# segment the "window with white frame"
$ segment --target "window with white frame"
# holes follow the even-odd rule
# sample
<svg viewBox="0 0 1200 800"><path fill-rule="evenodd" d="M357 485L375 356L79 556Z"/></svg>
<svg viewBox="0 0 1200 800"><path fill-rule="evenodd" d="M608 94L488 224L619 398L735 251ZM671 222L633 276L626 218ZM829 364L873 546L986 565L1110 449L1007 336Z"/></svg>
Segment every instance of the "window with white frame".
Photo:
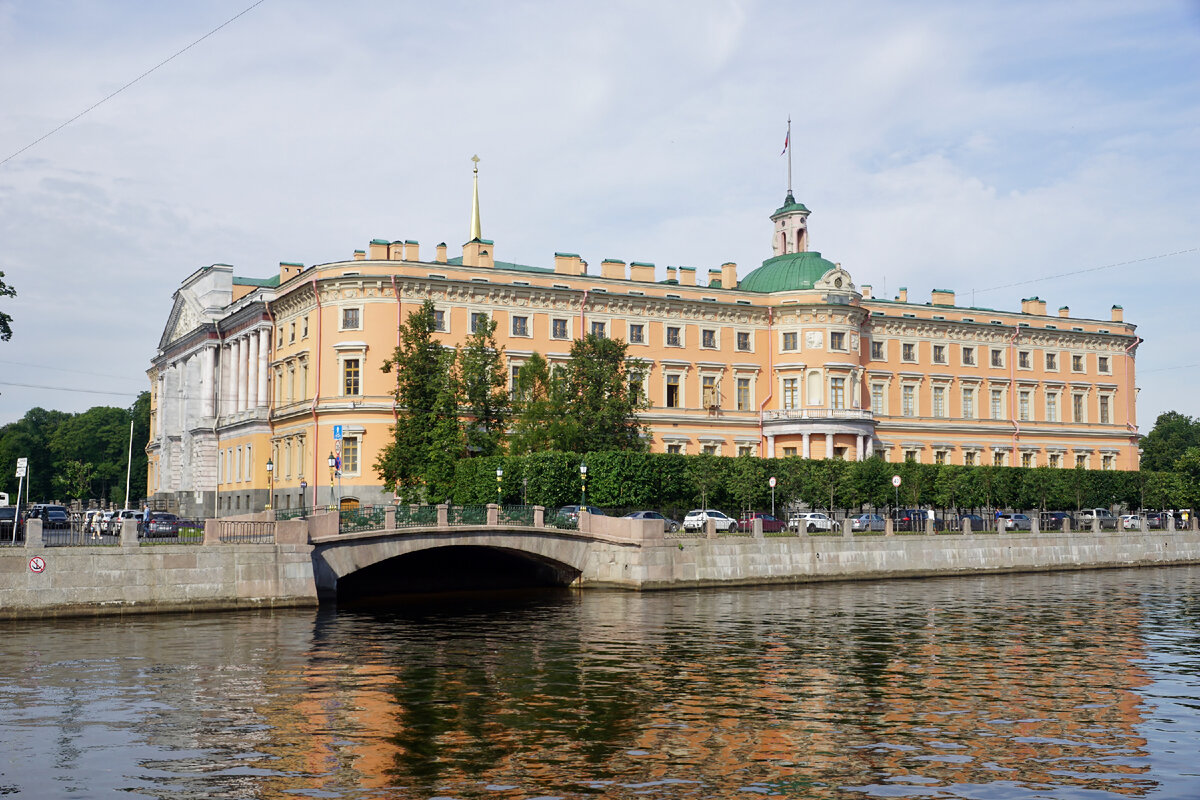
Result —
<svg viewBox="0 0 1200 800"><path fill-rule="evenodd" d="M341 330L357 330L361 329L361 317L362 311L361 307L342 307L341 324Z"/></svg>
<svg viewBox="0 0 1200 800"><path fill-rule="evenodd" d="M736 384L737 402L737 409L740 411L747 411L752 410L751 383L750 378L745 378L739 377Z"/></svg>
<svg viewBox="0 0 1200 800"><path fill-rule="evenodd" d="M1111 399L1109 395L1105 394L1098 395L1098 420L1100 424L1110 424L1111 420L1110 408L1111 404Z"/></svg>
<svg viewBox="0 0 1200 800"><path fill-rule="evenodd" d="M551 330L551 338L556 339L565 339L569 338L568 320L559 318L552 319Z"/></svg>
<svg viewBox="0 0 1200 800"><path fill-rule="evenodd" d="M736 335L736 350L743 352L749 352L751 349L751 337L749 332L739 331Z"/></svg>
<svg viewBox="0 0 1200 800"><path fill-rule="evenodd" d="M1003 404L1003 389L992 389L990 396L990 405L991 419L996 420L1004 419Z"/></svg>
<svg viewBox="0 0 1200 800"><path fill-rule="evenodd" d="M1061 455L1057 453L1048 454L1047 462L1049 467L1054 468L1059 468L1061 465Z"/></svg>
<svg viewBox="0 0 1200 800"><path fill-rule="evenodd" d="M782 334L782 350L787 351L794 351L798 349L798 334L795 332L786 332Z"/></svg>
<svg viewBox="0 0 1200 800"><path fill-rule="evenodd" d="M667 347L679 347L683 346L681 328L677 326L667 326L665 330L665 342Z"/></svg>
<svg viewBox="0 0 1200 800"><path fill-rule="evenodd" d="M901 361L911 363L916 361L916 347L915 343L901 343Z"/></svg>
<svg viewBox="0 0 1200 800"><path fill-rule="evenodd" d="M355 475L359 474L360 468L360 437L356 435L345 435L342 440L342 474Z"/></svg>
<svg viewBox="0 0 1200 800"><path fill-rule="evenodd" d="M966 419L974 419L976 416L976 405L975 407L976 392L975 387L963 387L961 395L962 399L962 417Z"/></svg>
<svg viewBox="0 0 1200 800"><path fill-rule="evenodd" d="M1006 454L1002 451L993 451L993 466L1001 467L1005 466L1006 460Z"/></svg>
<svg viewBox="0 0 1200 800"><path fill-rule="evenodd" d="M882 382L875 382L871 384L870 392L871 396L871 410L874 415L883 415L885 412L885 384Z"/></svg>
<svg viewBox="0 0 1200 800"><path fill-rule="evenodd" d="M517 337L526 337L530 336L529 317L523 316L511 316L511 335Z"/></svg>
<svg viewBox="0 0 1200 800"><path fill-rule="evenodd" d="M872 340L870 346L871 360L885 360L886 358L885 343L881 341L876 341Z"/></svg>
<svg viewBox="0 0 1200 800"><path fill-rule="evenodd" d="M438 332L447 332L446 313L443 309L436 309L433 311L434 323L434 330Z"/></svg>
<svg viewBox="0 0 1200 800"><path fill-rule="evenodd" d="M678 408L682 406L682 397L681 376L678 374L667 374L665 384L665 406L668 408Z"/></svg>
<svg viewBox="0 0 1200 800"><path fill-rule="evenodd" d="M1085 372L1085 356L1081 354L1073 354L1071 357L1071 364L1072 372Z"/></svg>
<svg viewBox="0 0 1200 800"><path fill-rule="evenodd" d="M1109 356L1097 356L1097 371L1102 374L1111 374L1111 364Z"/></svg>
<svg viewBox="0 0 1200 800"><path fill-rule="evenodd" d="M716 376L710 375L701 375L702 403L705 408L713 408L719 406L719 396Z"/></svg>
<svg viewBox="0 0 1200 800"><path fill-rule="evenodd" d="M1032 369L1032 353L1026 350L1018 351L1018 368L1025 370Z"/></svg>
<svg viewBox="0 0 1200 800"><path fill-rule="evenodd" d="M932 416L941 418L946 416L946 387L940 385L932 386Z"/></svg>
<svg viewBox="0 0 1200 800"><path fill-rule="evenodd" d="M629 326L629 342L633 344L644 344L645 340L645 328L644 324L638 323L631 323Z"/></svg>
<svg viewBox="0 0 1200 800"><path fill-rule="evenodd" d="M799 392L799 382L797 378L783 378L783 408L789 410L799 408L800 397Z"/></svg>
<svg viewBox="0 0 1200 800"><path fill-rule="evenodd" d="M847 351L846 338L846 334L843 332L834 331L829 333L830 350L837 351Z"/></svg>
<svg viewBox="0 0 1200 800"><path fill-rule="evenodd" d="M1058 362L1057 353L1051 352L1045 352L1045 369L1048 371L1058 371Z"/></svg>
<svg viewBox="0 0 1200 800"><path fill-rule="evenodd" d="M1112 455L1102 455L1102 469L1106 471L1110 471L1115 469L1115 457Z"/></svg>
<svg viewBox="0 0 1200 800"><path fill-rule="evenodd" d="M944 465L948 463L948 452L943 449L934 450L934 463L940 465Z"/></svg>
<svg viewBox="0 0 1200 800"><path fill-rule="evenodd" d="M936 364L947 364L947 345L935 344L932 347L932 361Z"/></svg>
<svg viewBox="0 0 1200 800"><path fill-rule="evenodd" d="M487 313L479 312L472 312L470 315L470 324L469 329L472 334L476 333L480 327L486 324L488 317Z"/></svg>
<svg viewBox="0 0 1200 800"><path fill-rule="evenodd" d="M1075 392L1072 396L1072 405L1073 421L1079 423L1086 422L1086 395L1082 392Z"/></svg>
<svg viewBox="0 0 1200 800"><path fill-rule="evenodd" d="M1031 468L1036 466L1035 459L1035 454L1031 452L1023 452L1021 456L1021 464L1023 468Z"/></svg>
<svg viewBox="0 0 1200 800"><path fill-rule="evenodd" d="M342 394L345 396L357 396L361 395L361 362L359 358L354 357L342 359Z"/></svg>
<svg viewBox="0 0 1200 800"><path fill-rule="evenodd" d="M976 363L976 359L975 348L972 346L963 346L961 349L962 364L965 366L974 366Z"/></svg>
<svg viewBox="0 0 1200 800"><path fill-rule="evenodd" d="M607 336L606 323L602 321L592 321L591 326L591 334L598 338L606 338Z"/></svg>
<svg viewBox="0 0 1200 800"><path fill-rule="evenodd" d="M845 378L841 377L834 377L830 379L830 407L834 409L844 409L846 406L846 390L845 386L846 382Z"/></svg>
<svg viewBox="0 0 1200 800"><path fill-rule="evenodd" d="M1029 421L1030 417L1031 391L1027 390L1021 390L1018 394L1018 412L1020 421Z"/></svg>
<svg viewBox="0 0 1200 800"><path fill-rule="evenodd" d="M963 462L964 466L976 466L977 454L975 451L966 451L963 455Z"/></svg>
<svg viewBox="0 0 1200 800"><path fill-rule="evenodd" d="M701 347L707 349L715 349L717 346L717 333L715 329L702 329L701 334Z"/></svg>
<svg viewBox="0 0 1200 800"><path fill-rule="evenodd" d="M915 385L909 384L902 385L902 416L911 417L916 415L916 389Z"/></svg>
<svg viewBox="0 0 1200 800"><path fill-rule="evenodd" d="M1076 456L1076 467L1086 469L1088 465L1088 455L1085 453L1077 453Z"/></svg>
<svg viewBox="0 0 1200 800"><path fill-rule="evenodd" d="M990 365L994 368L1004 368L1004 352L1002 349L994 348L990 352Z"/></svg>
<svg viewBox="0 0 1200 800"><path fill-rule="evenodd" d="M1059 393L1051 391L1046 393L1046 421L1051 422L1058 422L1059 408Z"/></svg>

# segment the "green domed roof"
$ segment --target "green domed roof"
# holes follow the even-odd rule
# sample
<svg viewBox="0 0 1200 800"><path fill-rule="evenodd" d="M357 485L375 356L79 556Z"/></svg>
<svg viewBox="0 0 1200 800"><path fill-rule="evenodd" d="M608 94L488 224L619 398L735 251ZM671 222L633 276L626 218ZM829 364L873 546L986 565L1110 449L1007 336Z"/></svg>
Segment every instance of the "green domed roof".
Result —
<svg viewBox="0 0 1200 800"><path fill-rule="evenodd" d="M767 260L738 284L740 290L766 293L784 291L812 289L817 281L830 270L836 267L834 263L822 258L819 252L812 251L779 255Z"/></svg>

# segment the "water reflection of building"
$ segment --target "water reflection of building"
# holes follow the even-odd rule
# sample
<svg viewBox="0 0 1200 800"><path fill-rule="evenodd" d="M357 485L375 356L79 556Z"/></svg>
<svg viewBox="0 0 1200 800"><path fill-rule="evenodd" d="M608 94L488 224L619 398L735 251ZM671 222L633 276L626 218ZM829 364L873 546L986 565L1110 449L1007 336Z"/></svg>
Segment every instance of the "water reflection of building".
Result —
<svg viewBox="0 0 1200 800"><path fill-rule="evenodd" d="M1148 681L1137 663L1144 655L1137 604L1114 597L1102 605L1086 591L1031 603L1042 578L1009 578L903 584L856 584L761 591L592 596L531 619L415 620L387 628L381 644L340 635L320 644L302 680L313 687L300 705L263 711L294 731L278 754L305 772L338 774L364 788L505 785L561 796L594 781L620 784L693 779L721 791L760 781L804 790L804 797L832 796L845 787L921 782L927 789L1011 781L1016 786L1046 784L1140 796L1152 786L1144 763L1140 690Z"/></svg>

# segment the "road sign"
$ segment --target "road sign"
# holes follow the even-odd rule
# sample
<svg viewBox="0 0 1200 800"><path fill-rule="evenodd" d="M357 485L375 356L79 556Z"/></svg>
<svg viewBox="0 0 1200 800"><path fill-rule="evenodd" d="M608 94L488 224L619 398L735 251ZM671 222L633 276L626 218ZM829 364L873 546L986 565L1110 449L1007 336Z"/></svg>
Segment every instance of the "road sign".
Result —
<svg viewBox="0 0 1200 800"><path fill-rule="evenodd" d="M343 427L341 424L333 426L333 436L335 441L340 442L343 438Z"/></svg>
<svg viewBox="0 0 1200 800"><path fill-rule="evenodd" d="M774 489L777 483L777 482L775 477L770 477L769 480L769 484L770 488Z"/></svg>
<svg viewBox="0 0 1200 800"><path fill-rule="evenodd" d="M300 483L300 487L302 492L306 490L308 485L306 481L301 481Z"/></svg>
<svg viewBox="0 0 1200 800"><path fill-rule="evenodd" d="M33 556L29 562L29 568L31 572L37 573L41 573L45 570L46 566L44 559L38 556Z"/></svg>
<svg viewBox="0 0 1200 800"><path fill-rule="evenodd" d="M901 477L898 475L894 475L892 478L892 485L895 487L899 487L901 484Z"/></svg>
<svg viewBox="0 0 1200 800"><path fill-rule="evenodd" d="M16 473L15 477L21 478L27 476L28 458L18 458L17 461Z"/></svg>

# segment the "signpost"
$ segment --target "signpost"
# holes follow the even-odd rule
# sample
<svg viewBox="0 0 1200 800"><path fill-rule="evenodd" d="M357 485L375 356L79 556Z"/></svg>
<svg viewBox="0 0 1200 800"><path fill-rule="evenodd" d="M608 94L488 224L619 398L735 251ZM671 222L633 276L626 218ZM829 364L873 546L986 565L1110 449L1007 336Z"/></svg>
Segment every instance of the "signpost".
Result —
<svg viewBox="0 0 1200 800"><path fill-rule="evenodd" d="M24 477L27 475L28 467L28 458L17 458L16 476L19 480L15 506L12 537L15 544L17 536L17 530L20 523L20 500Z"/></svg>
<svg viewBox="0 0 1200 800"><path fill-rule="evenodd" d="M342 445L343 443L343 427L341 424L333 425L334 447L334 454L335 456L334 463L330 465L334 468L334 473L338 480L338 500L335 508L340 511L341 489ZM333 501L333 495L332 474L331 477L331 504Z"/></svg>
<svg viewBox="0 0 1200 800"><path fill-rule="evenodd" d="M901 477L898 475L894 475L892 478L892 484L895 490L895 495L896 499L895 506L895 512L893 513L898 513L899 506L898 497L898 490L901 484Z"/></svg>
<svg viewBox="0 0 1200 800"><path fill-rule="evenodd" d="M776 478L773 476L769 478L769 485L771 489L772 515L774 518L775 514L775 488L777 483Z"/></svg>

